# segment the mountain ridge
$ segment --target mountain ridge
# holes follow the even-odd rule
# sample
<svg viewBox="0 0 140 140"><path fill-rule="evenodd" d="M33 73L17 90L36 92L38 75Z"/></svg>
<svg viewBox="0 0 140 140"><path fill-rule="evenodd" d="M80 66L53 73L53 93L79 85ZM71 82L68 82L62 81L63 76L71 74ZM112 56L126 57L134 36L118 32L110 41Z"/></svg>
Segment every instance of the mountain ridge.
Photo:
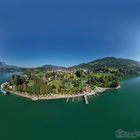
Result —
<svg viewBox="0 0 140 140"><path fill-rule="evenodd" d="M9 65L6 63L2 61L0 61L0 70L4 71L11 70L9 71L20 69L22 67L17 66Z"/></svg>
<svg viewBox="0 0 140 140"><path fill-rule="evenodd" d="M135 73L139 72L140 74L140 62L138 61L133 60L129 59L122 58L110 57L104 57L106 58L98 59L97 59L93 61L87 63L83 63L72 67L69 69L86 69L94 71L109 72L113 71L117 71L121 72L125 74L131 73Z"/></svg>
<svg viewBox="0 0 140 140"><path fill-rule="evenodd" d="M66 69L84 69L95 70L95 71L105 67L107 67L121 69L121 67L127 69L127 68L130 69L134 68L135 69L140 69L140 62L135 60L122 58L112 57L103 57L105 58L98 59L85 63L83 63L69 67L59 66L48 64L43 65L43 66L37 68L52 69L53 70ZM17 69L22 67L17 66L9 65L2 61L0 61L0 69L4 68L6 69L10 68Z"/></svg>
<svg viewBox="0 0 140 140"><path fill-rule="evenodd" d="M43 65L42 68L49 69L57 69L55 70L60 69L65 69L66 67L59 66L46 64L47 65Z"/></svg>

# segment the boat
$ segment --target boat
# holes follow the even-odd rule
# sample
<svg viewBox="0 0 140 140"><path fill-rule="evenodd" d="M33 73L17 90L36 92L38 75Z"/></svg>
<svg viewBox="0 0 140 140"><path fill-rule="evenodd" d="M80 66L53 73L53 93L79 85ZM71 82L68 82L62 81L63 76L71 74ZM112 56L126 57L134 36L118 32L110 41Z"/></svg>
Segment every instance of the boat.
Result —
<svg viewBox="0 0 140 140"><path fill-rule="evenodd" d="M0 89L3 94L6 95L7 93L7 92L4 88L5 83L2 84Z"/></svg>
<svg viewBox="0 0 140 140"><path fill-rule="evenodd" d="M5 95L7 94L7 90L6 92L5 90L1 88L1 92Z"/></svg>

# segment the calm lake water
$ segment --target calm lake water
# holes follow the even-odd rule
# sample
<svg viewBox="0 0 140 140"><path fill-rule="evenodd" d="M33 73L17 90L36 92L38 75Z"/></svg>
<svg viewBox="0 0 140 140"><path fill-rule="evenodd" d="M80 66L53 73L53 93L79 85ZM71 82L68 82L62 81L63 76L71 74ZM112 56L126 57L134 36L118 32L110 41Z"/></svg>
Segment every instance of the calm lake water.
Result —
<svg viewBox="0 0 140 140"><path fill-rule="evenodd" d="M97 97L90 98L89 105L85 105L81 100L80 102L76 101L75 102L69 101L67 104L65 100L44 101L34 102L23 98L10 95L4 96L1 92L0 97L0 140L36 140L94 140L112 140L116 139L115 136L115 131L119 129L132 132L136 130L140 131L140 77L124 80L122 83L122 89L116 90L112 90L108 91ZM8 80L11 75L10 73L0 73L0 84L4 81Z"/></svg>

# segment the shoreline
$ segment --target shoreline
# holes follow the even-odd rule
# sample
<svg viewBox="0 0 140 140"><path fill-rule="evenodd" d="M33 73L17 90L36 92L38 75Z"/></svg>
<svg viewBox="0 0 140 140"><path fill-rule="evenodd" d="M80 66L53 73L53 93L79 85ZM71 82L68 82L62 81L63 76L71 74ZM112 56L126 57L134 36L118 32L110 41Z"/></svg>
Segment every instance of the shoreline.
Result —
<svg viewBox="0 0 140 140"><path fill-rule="evenodd" d="M80 93L76 95L75 94L71 95L66 95L62 94L64 95L60 94L56 95L57 94L51 95L31 95L28 93L20 93L16 91L8 90L3 88L4 86L4 84L8 83L6 82L2 84L1 85L1 90L2 88L5 92L10 93L17 96L23 97L29 99L33 101L46 100L51 100L62 99L66 99L75 98L82 97L86 95L87 96L95 96L99 93L102 93L108 90L113 89L111 88L107 88L97 87L93 90L90 92L86 92ZM114 89L119 89L121 88L120 84L119 86Z"/></svg>

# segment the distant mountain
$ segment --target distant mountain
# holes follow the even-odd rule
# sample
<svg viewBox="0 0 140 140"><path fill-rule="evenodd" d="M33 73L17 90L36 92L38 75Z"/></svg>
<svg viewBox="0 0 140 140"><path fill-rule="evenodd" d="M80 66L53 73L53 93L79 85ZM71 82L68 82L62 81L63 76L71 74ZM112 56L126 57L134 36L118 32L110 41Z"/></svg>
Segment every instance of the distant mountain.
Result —
<svg viewBox="0 0 140 140"><path fill-rule="evenodd" d="M57 70L61 69L65 69L65 67L52 65L44 65L40 68L50 69Z"/></svg>
<svg viewBox="0 0 140 140"><path fill-rule="evenodd" d="M79 69L85 69L97 71L104 71L102 72L109 71L117 71L117 70L123 73L135 73L140 72L140 62L128 59L119 58L111 57L105 57L107 58L98 59L94 61L88 62L90 63L84 63L76 66L70 67L76 69L77 69L81 68Z"/></svg>
<svg viewBox="0 0 140 140"><path fill-rule="evenodd" d="M20 67L9 65L4 62L0 61L0 71L11 71L20 69Z"/></svg>
<svg viewBox="0 0 140 140"><path fill-rule="evenodd" d="M3 67L7 65L5 62L0 62L0 67Z"/></svg>

